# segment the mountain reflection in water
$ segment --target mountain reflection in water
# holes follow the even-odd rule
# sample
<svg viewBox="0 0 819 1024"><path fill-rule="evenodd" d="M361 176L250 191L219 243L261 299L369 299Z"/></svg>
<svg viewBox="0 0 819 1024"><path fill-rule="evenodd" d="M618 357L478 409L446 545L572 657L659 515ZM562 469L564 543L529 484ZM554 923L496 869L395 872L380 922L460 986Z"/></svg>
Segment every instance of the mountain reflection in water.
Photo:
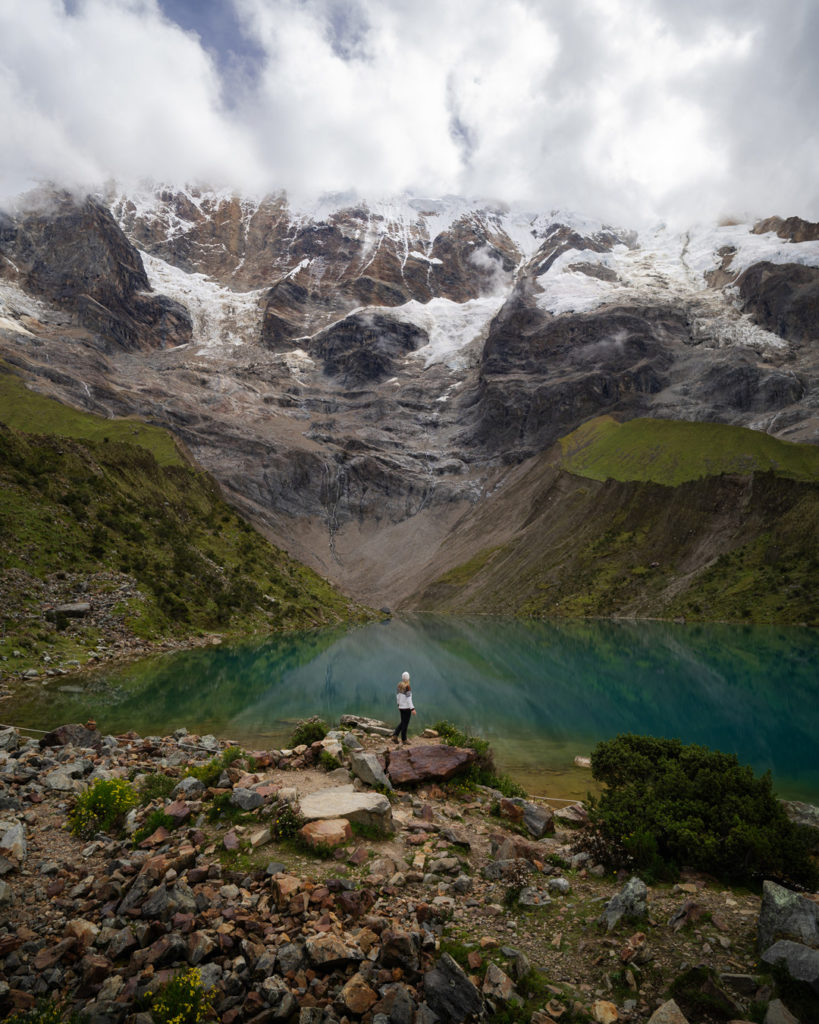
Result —
<svg viewBox="0 0 819 1024"><path fill-rule="evenodd" d="M15 698L4 709L5 720L40 728L94 717L105 732L134 730L143 735L166 734L183 725L193 732L213 732L253 748L285 745L295 720L317 714L331 724L348 712L394 721L395 686L403 670L411 671L417 715L411 728L420 729L444 718L491 741L499 767L541 795L584 797L591 784L590 772L573 766L574 755L588 753L596 741L626 732L675 737L732 753L759 772L771 770L778 794L819 803L819 634L811 629L609 621L525 622L418 615L363 627L275 637L253 644L204 648L49 683L47 696Z"/></svg>

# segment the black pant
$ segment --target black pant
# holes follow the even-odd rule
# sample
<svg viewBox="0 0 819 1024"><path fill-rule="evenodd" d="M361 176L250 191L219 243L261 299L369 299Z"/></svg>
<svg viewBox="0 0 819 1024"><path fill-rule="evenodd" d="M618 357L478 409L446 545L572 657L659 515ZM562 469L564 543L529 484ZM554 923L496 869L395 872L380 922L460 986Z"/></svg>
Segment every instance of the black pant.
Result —
<svg viewBox="0 0 819 1024"><path fill-rule="evenodd" d="M402 741L406 742L407 738L407 730L412 713L412 708L400 709L401 721L394 731L393 736L397 737L400 733Z"/></svg>

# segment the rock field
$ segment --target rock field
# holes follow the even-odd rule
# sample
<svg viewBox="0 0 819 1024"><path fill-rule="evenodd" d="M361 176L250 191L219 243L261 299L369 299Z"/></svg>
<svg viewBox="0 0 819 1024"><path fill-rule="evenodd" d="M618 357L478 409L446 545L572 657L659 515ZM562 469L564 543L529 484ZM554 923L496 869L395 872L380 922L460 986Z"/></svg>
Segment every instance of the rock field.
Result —
<svg viewBox="0 0 819 1024"><path fill-rule="evenodd" d="M346 716L340 729L308 747L243 754L227 765L228 742L179 730L172 737L102 736L94 727L67 726L36 742L9 728L0 734L0 1014L30 1009L40 997L63 998L95 1022L150 1023L148 993L182 970L197 967L218 1021L427 1024L472 1020L677 1022L764 1020L768 1024L814 1018L796 1018L778 997L756 943L761 904L766 942L798 946L807 965L818 957L819 903L766 882L765 896L725 888L711 879L686 874L678 884L646 887L639 878L615 877L572 850L573 829L585 813L580 805L562 809L444 780L453 752L432 735L395 748L383 724ZM128 813L125 835L74 836L66 826L76 796L97 779L127 778L140 785L166 775L168 794ZM212 765L217 757L227 764L213 786L185 773L188 766ZM133 838L150 812L162 807L167 822L136 844ZM702 1016L683 1010L693 986L710 1001ZM283 822L307 820L300 837L282 838ZM683 979L685 995L672 1000L671 985ZM391 768L405 780L393 789Z"/></svg>

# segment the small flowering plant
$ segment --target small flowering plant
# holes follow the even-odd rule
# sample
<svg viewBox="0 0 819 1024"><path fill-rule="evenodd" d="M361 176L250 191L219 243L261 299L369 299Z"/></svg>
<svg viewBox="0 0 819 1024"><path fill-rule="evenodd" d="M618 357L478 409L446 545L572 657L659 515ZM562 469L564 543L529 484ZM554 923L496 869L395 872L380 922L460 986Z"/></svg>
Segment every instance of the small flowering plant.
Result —
<svg viewBox="0 0 819 1024"><path fill-rule="evenodd" d="M98 832L109 832L121 826L128 811L139 804L139 796L131 783L124 779L112 779L108 780L97 780L93 785L78 796L74 807L69 815L69 827L74 834L82 836L91 836Z"/></svg>
<svg viewBox="0 0 819 1024"><path fill-rule="evenodd" d="M147 997L151 999L150 1011L155 1024L201 1024L210 1013L212 996L203 989L200 970L196 968L189 968L162 985L155 994L148 992Z"/></svg>

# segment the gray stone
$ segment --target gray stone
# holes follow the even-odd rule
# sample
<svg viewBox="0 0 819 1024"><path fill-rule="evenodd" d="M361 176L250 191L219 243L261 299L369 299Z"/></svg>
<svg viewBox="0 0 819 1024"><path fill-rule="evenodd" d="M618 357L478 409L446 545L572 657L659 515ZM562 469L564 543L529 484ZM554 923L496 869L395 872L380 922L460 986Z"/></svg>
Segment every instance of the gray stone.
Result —
<svg viewBox="0 0 819 1024"><path fill-rule="evenodd" d="M557 876L549 879L547 884L550 891L566 895L571 888L569 880L562 876Z"/></svg>
<svg viewBox="0 0 819 1024"><path fill-rule="evenodd" d="M599 919L599 923L606 926L607 931L611 931L622 919L639 919L645 917L647 913L647 888L644 882L634 875L620 893L614 896L606 905L604 910Z"/></svg>
<svg viewBox="0 0 819 1024"><path fill-rule="evenodd" d="M375 787L384 787L392 790L392 785L385 774L376 756L371 753L362 753L353 751L350 755L350 768L354 775L360 779L366 784Z"/></svg>
<svg viewBox="0 0 819 1024"><path fill-rule="evenodd" d="M277 950L276 957L279 972L284 975L291 971L298 971L304 962L304 951L303 947L294 943L285 943Z"/></svg>
<svg viewBox="0 0 819 1024"><path fill-rule="evenodd" d="M4 881L0 880L0 907L4 908L11 906L14 902L15 897L12 888Z"/></svg>
<svg viewBox="0 0 819 1024"><path fill-rule="evenodd" d="M279 977L268 977L261 983L260 991L266 1002L276 1011L271 1019L275 1021L285 1021L298 1009L295 999L288 989L286 983Z"/></svg>
<svg viewBox="0 0 819 1024"><path fill-rule="evenodd" d="M763 882L763 892L757 932L757 948L761 954L779 939L787 939L814 948L819 948L819 905L808 899L771 881Z"/></svg>
<svg viewBox="0 0 819 1024"><path fill-rule="evenodd" d="M518 898L518 904L523 907L530 908L548 906L551 904L551 899L547 894L533 886L528 886L521 889Z"/></svg>
<svg viewBox="0 0 819 1024"><path fill-rule="evenodd" d="M351 732L346 732L341 735L341 741L348 751L359 751L363 749L363 747L356 736Z"/></svg>
<svg viewBox="0 0 819 1024"><path fill-rule="evenodd" d="M244 811L250 811L262 806L264 800L260 793L253 790L242 788L237 788L232 791L230 798L230 803Z"/></svg>
<svg viewBox="0 0 819 1024"><path fill-rule="evenodd" d="M82 774L77 765L66 765L59 767L45 777L44 784L47 789L57 792L72 792L77 793L81 792L86 788L86 784L82 781Z"/></svg>
<svg viewBox="0 0 819 1024"><path fill-rule="evenodd" d="M800 1024L799 1020L792 1014L780 999L775 999L768 1004L763 1024Z"/></svg>
<svg viewBox="0 0 819 1024"><path fill-rule="evenodd" d="M103 741L102 735L95 729L89 729L82 725L74 723L61 726L46 734L39 742L39 748L69 746L84 748L101 749Z"/></svg>
<svg viewBox="0 0 819 1024"><path fill-rule="evenodd" d="M412 1024L417 1021L415 1004L405 985L400 983L393 983L384 986L378 990L382 998L372 1007L374 1024L380 1019L389 1024Z"/></svg>
<svg viewBox="0 0 819 1024"><path fill-rule="evenodd" d="M456 874L460 868L460 863L458 859L454 857L446 857L436 859L430 862L428 866L429 871L439 874Z"/></svg>
<svg viewBox="0 0 819 1024"><path fill-rule="evenodd" d="M520 874L531 873L536 869L526 858L509 858L488 862L483 869L483 874L486 879L493 881L509 878L513 878Z"/></svg>
<svg viewBox="0 0 819 1024"><path fill-rule="evenodd" d="M217 963L212 961L202 965L199 969L203 991L207 992L214 988L221 980L224 972L221 966Z"/></svg>
<svg viewBox="0 0 819 1024"><path fill-rule="evenodd" d="M354 715L346 714L341 716L340 721L340 725L350 728L356 728L368 733L376 735L387 736L391 735L393 730L382 721Z"/></svg>
<svg viewBox="0 0 819 1024"><path fill-rule="evenodd" d="M460 967L449 954L444 953L438 961L435 967L424 975L424 991L427 1005L443 1024L461 1024L470 1017L480 1015L483 1008L483 1001L480 993Z"/></svg>
<svg viewBox="0 0 819 1024"><path fill-rule="evenodd" d="M20 744L19 734L16 729L12 727L0 729L0 750L12 751L17 750Z"/></svg>
<svg viewBox="0 0 819 1024"><path fill-rule="evenodd" d="M523 803L523 823L533 837L539 839L548 833L554 832L554 812L549 808L527 802Z"/></svg>
<svg viewBox="0 0 819 1024"><path fill-rule="evenodd" d="M27 858L27 847L24 828L22 823L15 823L4 829L0 835L0 856L4 857L20 866Z"/></svg>
<svg viewBox="0 0 819 1024"><path fill-rule="evenodd" d="M554 810L554 817L559 820L572 824L583 825L588 823L589 819L588 812L582 803L578 802Z"/></svg>
<svg viewBox="0 0 819 1024"><path fill-rule="evenodd" d="M300 802L301 814L308 820L326 819L342 817L357 823L374 827L383 832L393 832L391 806L389 800L381 794L369 792L356 792L351 784L317 792L303 797Z"/></svg>
<svg viewBox="0 0 819 1024"><path fill-rule="evenodd" d="M497 964L490 962L485 975L482 990L485 997L505 1003L520 999L512 980Z"/></svg>
<svg viewBox="0 0 819 1024"><path fill-rule="evenodd" d="M654 1012L649 1020L649 1024L689 1024L676 1002L672 999L663 1004Z"/></svg>
<svg viewBox="0 0 819 1024"><path fill-rule="evenodd" d="M203 782L193 776L187 776L178 783L171 792L171 796L174 798L180 797L184 799L194 800L205 793L206 788Z"/></svg>
<svg viewBox="0 0 819 1024"><path fill-rule="evenodd" d="M157 918L167 922L175 913L197 913L197 906L194 894L185 882L179 880L169 887L160 885L146 900L141 907L141 911L144 917L148 919Z"/></svg>
<svg viewBox="0 0 819 1024"><path fill-rule="evenodd" d="M782 963L792 978L807 984L819 995L819 949L813 949L804 944L787 940L778 940L762 954L761 959L771 965Z"/></svg>

